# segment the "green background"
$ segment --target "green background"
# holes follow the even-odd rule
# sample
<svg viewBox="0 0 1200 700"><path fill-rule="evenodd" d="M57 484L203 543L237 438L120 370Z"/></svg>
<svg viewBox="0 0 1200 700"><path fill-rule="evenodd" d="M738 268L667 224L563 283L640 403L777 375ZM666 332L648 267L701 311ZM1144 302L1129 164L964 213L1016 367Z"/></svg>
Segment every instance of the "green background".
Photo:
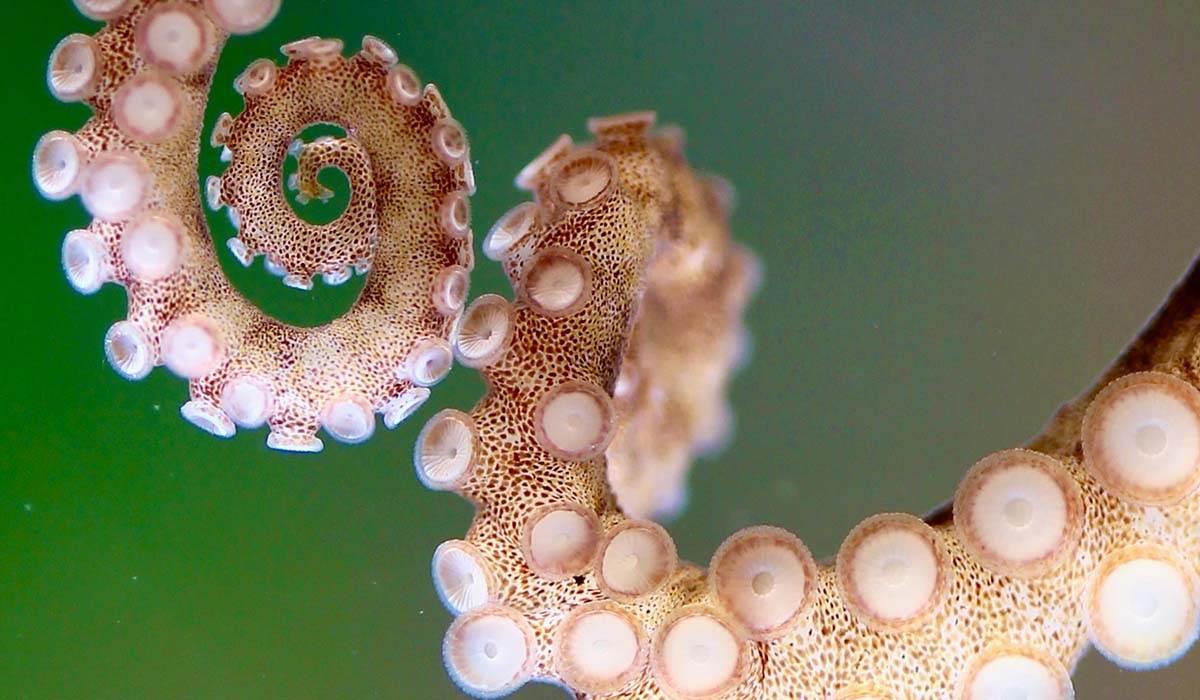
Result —
<svg viewBox="0 0 1200 700"><path fill-rule="evenodd" d="M950 495L960 474L980 455L1020 443L1104 367L1158 304L1200 243L1200 11L1194 2L1114 5L1041 3L882 9L874 3L770 4L721 9L697 5L485 4L288 0L280 18L261 34L233 40L221 62L207 119L241 108L230 82L245 64L288 40L316 33L348 39L372 32L388 40L423 79L436 82L470 133L480 191L473 201L476 236L521 196L510 183L517 170L564 129L582 138L587 116L645 108L686 126L692 162L727 176L739 189L734 228L766 260L766 283L749 314L756 354L733 388L739 428L726 454L697 465L687 512L670 526L685 558L703 562L725 535L749 523L785 525L826 556L857 521L880 510L923 512ZM4 237L4 341L0 346L0 699L198 699L459 698L441 668L438 646L449 619L432 593L427 562L437 543L465 532L471 511L460 499L423 490L411 473L410 449L419 426L439 407L470 407L481 389L473 373L459 367L415 418L354 448L331 441L318 457L269 452L259 430L221 442L180 419L185 384L160 368L140 384L123 381L105 365L100 339L125 308L116 286L86 299L70 290L59 269L60 237L87 220L79 204L42 202L29 181L29 154L41 132L82 124L85 108L55 103L44 87L44 60L61 35L94 28L63 0L47 0L6 9L3 129ZM1166 671L1122 673L1093 653L1084 660L1076 682L1080 698L1191 698L1200 679L1198 651ZM316 324L348 309L354 292L302 295L255 270L238 270L221 244L221 253L240 288L285 320ZM481 257L471 294L506 288L494 264ZM544 685L519 692L522 700L562 696ZM221 171L207 148L197 177ZM227 221L213 217L217 239L231 235Z"/></svg>

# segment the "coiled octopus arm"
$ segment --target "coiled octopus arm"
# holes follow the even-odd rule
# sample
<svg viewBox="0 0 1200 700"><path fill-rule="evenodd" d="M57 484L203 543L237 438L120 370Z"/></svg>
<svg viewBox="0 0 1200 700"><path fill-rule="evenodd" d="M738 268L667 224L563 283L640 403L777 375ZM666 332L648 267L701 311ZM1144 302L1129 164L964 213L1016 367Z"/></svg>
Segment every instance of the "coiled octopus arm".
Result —
<svg viewBox="0 0 1200 700"><path fill-rule="evenodd" d="M34 157L35 181L46 196L60 199L77 193L94 218L88 228L70 232L63 245L64 267L73 286L87 294L112 281L126 288L130 311L105 336L105 350L113 368L127 378L140 380L158 363L189 380L191 399L181 409L185 418L219 436L231 436L237 428L269 424L268 446L285 450L320 451L319 427L341 441L356 442L371 436L377 412L391 428L422 403L453 363L448 338L464 301L472 254L466 195L475 191L465 136L433 85L424 86L382 41L367 36L360 52L346 59L340 41L311 38L284 45L285 66L263 58L251 64L235 83L247 103L239 116L220 115L210 139L231 163L222 177L207 180L204 195L211 208L226 207L240 234L228 244L243 265L258 255L291 286L308 287L315 273L336 284L355 271L372 271L353 310L322 328L297 328L269 318L235 291L221 272L200 205L201 193L195 179L203 111L217 57L228 33L252 31L273 18L279 0L144 1L78 0L83 12L108 23L94 37L76 33L62 40L50 59L49 84L59 98L87 102L94 114L78 132L52 131L39 142ZM279 181L287 155L299 158L295 186L303 196L325 196L314 175L325 166L343 169L353 189L350 203L338 220L323 226L311 225L292 212ZM305 145L293 141L305 126L323 122L343 126L348 136Z"/></svg>
<svg viewBox="0 0 1200 700"><path fill-rule="evenodd" d="M649 113L594 119L592 145L560 139L521 172L516 181L535 197L501 217L483 243L484 254L503 263L516 297L481 296L459 314L472 257L464 194L472 189L465 138L432 87L424 88L374 39L349 60L335 41L307 40L287 46L288 65L253 64L239 82L248 102L243 116L220 120L213 140L230 148L231 168L207 190L211 202L240 212L239 257L263 253L291 284L304 287L317 272L339 280L369 252L372 274L354 311L323 329L292 329L265 318L232 291L215 266L191 179L203 96L224 31L250 30L274 14L271 1L158 2L79 1L84 10L111 23L95 37L70 36L51 59L51 86L61 97L87 99L97 114L75 135L54 131L37 148L34 177L48 197L80 193L97 220L68 237L63 253L69 279L84 292L112 279L130 289L130 318L111 331L107 348L115 367L132 378L159 361L190 379L193 396L183 414L221 434L266 419L277 447L310 448L318 425L344 440L365 439L377 410L398 421L448 365L447 337L460 363L482 369L488 392L470 413L446 408L425 424L415 449L416 476L431 489L455 491L478 506L468 534L439 546L433 560L434 585L454 615L442 649L449 672L464 691L479 697L499 697L532 680L562 684L583 698L897 700L940 698L1057 700L1074 697L1069 672L1089 644L1128 669L1153 668L1182 656L1200 630L1200 342L1200 271L1191 271L1160 313L1095 387L1064 408L1029 446L989 454L967 471L950 509L927 521L897 512L870 517L850 532L833 561L818 564L798 537L764 525L734 533L704 568L679 561L669 533L644 516L671 510L690 454L720 443L723 381L739 356L739 315L756 279L753 258L727 239L728 189L695 175L682 158L679 132L653 129ZM288 148L301 162L294 186L306 197L324 196L313 174L326 165L346 170L356 189L345 219L324 230L294 220L273 184ZM291 147L294 134L311 120L342 123L347 137Z"/></svg>

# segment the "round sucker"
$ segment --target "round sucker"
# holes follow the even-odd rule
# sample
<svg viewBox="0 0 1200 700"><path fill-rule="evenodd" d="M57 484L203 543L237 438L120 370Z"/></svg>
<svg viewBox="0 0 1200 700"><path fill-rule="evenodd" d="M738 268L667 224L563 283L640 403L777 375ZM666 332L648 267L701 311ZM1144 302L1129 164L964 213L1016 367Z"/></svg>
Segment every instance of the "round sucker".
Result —
<svg viewBox="0 0 1200 700"><path fill-rule="evenodd" d="M499 218L491 228L483 241L482 248L484 255L493 261L503 261L509 254L526 236L532 229L536 221L537 215L537 205L532 202L525 202L514 207Z"/></svg>
<svg viewBox="0 0 1200 700"><path fill-rule="evenodd" d="M64 240L62 250L62 263L65 275L72 287L82 294L92 294L99 290L110 275L109 250L102 240L92 232L80 229L69 232Z"/></svg>
<svg viewBox="0 0 1200 700"><path fill-rule="evenodd" d="M33 176L35 185L41 194L48 199L59 200L72 196L78 191L89 156L83 145L75 135L56 129L46 134L40 139L35 147L33 159Z"/></svg>
<svg viewBox="0 0 1200 700"><path fill-rule="evenodd" d="M47 72L47 83L55 97L64 101L80 101L93 96L102 72L102 54L94 39L84 34L71 34L61 40L51 55Z"/></svg>
<svg viewBox="0 0 1200 700"><path fill-rule="evenodd" d="M715 598L755 639L766 639L785 634L798 624L814 596L817 577L816 563L808 549L798 538L782 528L759 526L744 529L727 538L714 554L709 569L710 585Z"/></svg>
<svg viewBox="0 0 1200 700"><path fill-rule="evenodd" d="M508 694L528 681L532 674L536 657L535 636L529 622L517 611L502 605L490 605L473 610L457 618L447 631L443 646L443 656L450 675L464 692L479 698L493 698Z"/></svg>
<svg viewBox="0 0 1200 700"><path fill-rule="evenodd" d="M179 1L169 0L152 6L138 19L134 32L134 40L137 51L148 63L171 75L184 75L194 73L213 59L218 44L217 31L204 11L193 5Z"/></svg>
<svg viewBox="0 0 1200 700"><path fill-rule="evenodd" d="M99 219L111 222L121 222L139 213L150 198L154 185L151 170L144 157L134 152L122 149L115 149L96 154L85 171L80 186L80 194L83 204L92 215Z"/></svg>
<svg viewBox="0 0 1200 700"><path fill-rule="evenodd" d="M881 632L900 632L917 626L940 606L947 596L953 574L945 548L936 532L921 520L908 514L886 513L867 518L852 530L839 548L836 563L836 580L845 604L862 623Z"/></svg>
<svg viewBox="0 0 1200 700"><path fill-rule="evenodd" d="M507 351L511 342L514 322L512 305L500 295L488 294L478 298L469 305L461 318L455 337L455 353L459 362L469 367L486 367L500 360Z"/></svg>
<svg viewBox="0 0 1200 700"><path fill-rule="evenodd" d="M187 106L184 101L184 95L177 82L155 70L151 69L131 77L122 84L113 97L112 112L114 120L124 133L136 140L151 144L160 142L173 136L182 126L187 115Z"/></svg>
<svg viewBox="0 0 1200 700"><path fill-rule="evenodd" d="M182 222L170 211L151 211L142 215L126 227L120 250L121 258L130 275L139 281L151 282L163 279L178 271L184 260L185 231Z"/></svg>
<svg viewBox="0 0 1200 700"><path fill-rule="evenodd" d="M619 689L642 672L648 663L649 643L639 622L635 616L615 605L604 601L580 606L571 611L558 627L554 646L556 670L570 686L581 692L599 694Z"/></svg>
<svg viewBox="0 0 1200 700"><path fill-rule="evenodd" d="M449 540L438 547L432 559L432 575L436 591L443 604L452 614L457 615L476 609L489 601L495 588L491 568L477 548L465 540Z"/></svg>
<svg viewBox="0 0 1200 700"><path fill-rule="evenodd" d="M615 162L604 152L593 149L581 149L558 161L555 168L550 175L551 180L550 191L560 206L573 209L587 209L597 206L615 191L619 180Z"/></svg>
<svg viewBox="0 0 1200 700"><path fill-rule="evenodd" d="M1024 577L1036 577L1052 570L1074 551L1081 535L1084 515L1082 498L1077 484L1058 461L1046 455L1023 449L1012 449L992 454L976 464L959 485L954 502L955 525L965 547L989 568L1003 574Z"/></svg>
<svg viewBox="0 0 1200 700"><path fill-rule="evenodd" d="M1083 420L1082 441L1085 465L1098 482L1118 496L1138 504L1165 505L1177 502L1195 491L1200 482L1200 391L1191 384L1172 375L1160 372L1140 372L1121 377L1104 388L1091 403Z"/></svg>
<svg viewBox="0 0 1200 700"><path fill-rule="evenodd" d="M736 686L743 678L749 667L745 657L747 647L735 626L717 611L700 605L683 607L672 614L659 630L652 649L652 670L655 678L673 698L681 700L708 700L719 697Z"/></svg>
<svg viewBox="0 0 1200 700"><path fill-rule="evenodd" d="M140 380L149 374L155 363L154 351L144 331L134 322L123 320L112 325L104 337L104 348L106 357L113 369L124 378L132 380Z"/></svg>
<svg viewBox="0 0 1200 700"><path fill-rule="evenodd" d="M661 587L675 571L678 564L677 550L674 541L663 527L651 521L625 520L608 531L600 546L595 566L598 584L601 590L617 601L632 601Z"/></svg>
<svg viewBox="0 0 1200 700"><path fill-rule="evenodd" d="M533 512L522 531L521 548L527 565L538 575L550 580L560 580L583 572L591 565L600 539L600 524L595 512L578 504L566 502L546 505Z"/></svg>
<svg viewBox="0 0 1200 700"><path fill-rule="evenodd" d="M456 488L468 478L476 458L478 437L474 422L470 415L455 409L444 409L428 421L416 441L414 461L419 479L429 488L437 490L451 490Z"/></svg>
<svg viewBox="0 0 1200 700"><path fill-rule="evenodd" d="M602 453L611 441L616 427L616 416L611 397L600 387L588 382L573 380L563 383L546 392L539 402L535 411L536 438L541 446L549 453L561 459L572 461L584 461L594 458Z"/></svg>
<svg viewBox="0 0 1200 700"><path fill-rule="evenodd" d="M222 390L220 403L233 422L240 427L249 428L257 428L264 424L272 413L275 398L270 383L259 377L244 375L230 380Z"/></svg>
<svg viewBox="0 0 1200 700"><path fill-rule="evenodd" d="M1117 550L1105 558L1093 574L1086 595L1086 619L1093 643L1106 657L1125 668L1140 669L1156 668L1175 660L1192 646L1200 632L1200 584L1193 566L1165 548L1152 545L1132 545Z"/></svg>
<svg viewBox="0 0 1200 700"><path fill-rule="evenodd" d="M574 314L587 304L591 294L592 276L590 264L575 252L560 245L538 251L525 267L521 290L523 299L537 312L548 317L557 318Z"/></svg>

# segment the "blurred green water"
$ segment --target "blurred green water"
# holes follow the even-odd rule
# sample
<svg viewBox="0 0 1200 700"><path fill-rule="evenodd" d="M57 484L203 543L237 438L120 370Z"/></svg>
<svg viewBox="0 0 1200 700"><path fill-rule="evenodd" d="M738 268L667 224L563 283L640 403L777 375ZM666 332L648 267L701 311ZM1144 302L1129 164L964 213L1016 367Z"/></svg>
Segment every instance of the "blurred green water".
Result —
<svg viewBox="0 0 1200 700"><path fill-rule="evenodd" d="M280 19L260 35L233 40L222 60L207 120L240 106L230 82L245 64L296 37L380 35L443 93L472 138L479 192L473 200L476 235L520 197L510 183L519 167L564 129L580 136L587 116L650 107L687 127L691 160L728 177L740 190L735 228L766 260L767 282L750 314L757 356L734 388L739 430L727 454L698 466L688 512L672 526L684 557L701 562L731 530L757 521L784 524L825 555L861 517L883 510L923 511L950 494L959 474L980 455L1019 443L1106 363L1153 309L1198 246L1200 11L1195 4L938 5L936 10L835 3L714 8L699 5L467 4L288 1ZM87 220L78 204L42 202L29 183L28 156L41 132L81 124L87 110L54 102L44 88L44 59L60 36L93 27L64 0L10 8L4 120L7 241L0 449L0 699L458 698L440 667L439 642L448 619L430 588L427 559L438 543L465 531L470 510L455 497L425 492L411 475L409 451L422 421L442 406L471 406L481 387L469 370L457 369L414 420L359 447L328 444L317 458L267 452L262 430L219 442L177 417L187 388L161 369L139 384L122 381L105 365L99 341L125 308L119 288L84 299L70 290L57 267L61 235ZM1200 674L1196 652L1166 671L1121 674L1096 656L1086 659L1077 680L1079 698L1190 698ZM228 268L236 283L272 313L297 323L319 323L349 308L354 289L303 296L254 270ZM505 290L496 267L481 257L471 294ZM220 172L216 154L206 149L199 176ZM558 690L532 687L517 698L560 697ZM230 234L227 223L213 218L218 239Z"/></svg>

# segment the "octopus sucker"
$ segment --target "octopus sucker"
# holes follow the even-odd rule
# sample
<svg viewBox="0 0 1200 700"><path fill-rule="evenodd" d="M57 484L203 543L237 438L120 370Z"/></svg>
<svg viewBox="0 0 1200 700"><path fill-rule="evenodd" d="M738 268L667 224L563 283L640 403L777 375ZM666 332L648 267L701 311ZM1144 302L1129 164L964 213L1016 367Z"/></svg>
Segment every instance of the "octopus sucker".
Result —
<svg viewBox="0 0 1200 700"><path fill-rule="evenodd" d="M137 381L161 364L189 382L181 418L220 438L267 425L267 446L300 453L322 450L321 432L348 445L372 438L378 413L391 429L425 404L457 360L482 374L487 392L471 410L444 407L427 422L412 453L417 483L459 495L477 508L468 533L439 546L430 564L435 588L452 617L441 652L448 672L463 691L478 697L504 696L529 682L548 682L606 700L726 700L1074 697L1069 673L1089 645L1125 669L1155 668L1186 655L1200 633L1200 373L1200 270L1194 268L1127 352L1026 445L992 452L965 470L951 507L928 519L897 512L868 517L848 534L833 561L818 562L797 535L773 526L754 526L730 535L705 569L680 559L672 534L654 519L681 508L692 459L721 445L733 425L725 388L750 346L742 316L763 274L756 258L729 235L733 188L689 166L680 127L658 127L653 111L632 112L589 119L590 143L562 134L517 173L515 183L529 195L490 227L481 251L502 266L513 294L469 297L474 255L469 197L475 190L470 138L435 85L424 84L395 48L370 35L349 56L341 39L311 36L281 46L283 59L256 59L234 81L245 108L218 118L208 140L228 166L196 187L201 123L215 64L229 35L254 32L276 16L279 0L75 0L82 13L106 24L93 36L71 33L52 51L46 81L55 98L88 104L94 114L78 131L49 130L33 150L34 185L49 200L79 196L92 221L65 234L61 256L67 283L85 295L113 282L128 290L129 310L104 336L104 355L119 375ZM242 297L219 270L200 200L212 210L225 209L238 232L226 244L244 266L261 256L265 269L299 290L368 273L363 293L348 313L319 328L297 328L272 319ZM316 175L325 168L341 169L350 183L349 204L333 222L316 226L297 214L286 190L300 203L331 197ZM343 134L305 142L303 131L315 123L335 124ZM296 159L295 176L282 176L288 158Z"/></svg>
<svg viewBox="0 0 1200 700"><path fill-rule="evenodd" d="M709 566L709 572L712 596L753 638L766 639L783 635L800 623L814 597L817 578L816 562L806 546L793 534L777 527L755 526L735 533L719 546Z"/></svg>
<svg viewBox="0 0 1200 700"><path fill-rule="evenodd" d="M527 682L532 674L536 657L534 633L530 623L518 612L505 606L496 605L477 609L458 617L448 631L444 642L443 655L448 669L455 682L470 695L481 698L491 698L503 696Z"/></svg>
<svg viewBox="0 0 1200 700"><path fill-rule="evenodd" d="M559 626L554 645L554 664L568 686L587 693L600 694L619 689L640 673L644 673L649 657L649 644L637 618L617 605L605 601L574 608Z"/></svg>
<svg viewBox="0 0 1200 700"><path fill-rule="evenodd" d="M92 37L82 34L71 34L66 37L56 46L51 55L47 72L47 83L53 95L62 101L80 101L93 97L102 72L102 56L98 46Z"/></svg>
<svg viewBox="0 0 1200 700"><path fill-rule="evenodd" d="M1082 527L1083 503L1077 484L1057 460L1029 450L1013 449L990 454L974 466L960 484L955 496L954 510L957 515L957 530L964 546L982 563L999 573L1019 577L1039 576L1053 570L1075 551Z"/></svg>

